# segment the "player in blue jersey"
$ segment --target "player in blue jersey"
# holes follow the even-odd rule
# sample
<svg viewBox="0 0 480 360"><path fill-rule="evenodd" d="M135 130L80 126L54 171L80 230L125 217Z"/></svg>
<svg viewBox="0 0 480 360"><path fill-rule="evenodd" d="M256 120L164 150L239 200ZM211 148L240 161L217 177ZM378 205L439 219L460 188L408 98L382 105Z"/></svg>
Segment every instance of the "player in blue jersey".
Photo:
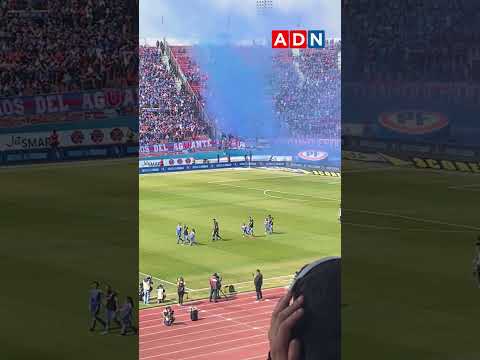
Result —
<svg viewBox="0 0 480 360"><path fill-rule="evenodd" d="M97 321L101 323L105 327L106 325L105 321L99 317L100 309L101 311L102 295L103 297L101 290L99 289L100 285L97 281L94 281L91 286L89 293L89 306L90 314L91 318L90 331L94 331Z"/></svg>
<svg viewBox="0 0 480 360"><path fill-rule="evenodd" d="M182 226L179 222L176 228L176 234L177 240L177 244L183 243L182 234Z"/></svg>

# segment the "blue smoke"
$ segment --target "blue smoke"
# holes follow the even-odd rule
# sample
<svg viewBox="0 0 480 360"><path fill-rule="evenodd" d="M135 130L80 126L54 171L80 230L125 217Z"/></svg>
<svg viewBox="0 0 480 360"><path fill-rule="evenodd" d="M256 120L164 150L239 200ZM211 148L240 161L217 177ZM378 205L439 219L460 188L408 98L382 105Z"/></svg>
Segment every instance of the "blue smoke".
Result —
<svg viewBox="0 0 480 360"><path fill-rule="evenodd" d="M273 101L270 89L270 83L272 76L272 49L267 47L239 47L227 43L223 44L199 45L194 47L194 58L204 73L208 74L207 87L204 95L207 112L216 118L218 127L221 132L227 133L246 138L271 138L278 134L278 122L274 121Z"/></svg>

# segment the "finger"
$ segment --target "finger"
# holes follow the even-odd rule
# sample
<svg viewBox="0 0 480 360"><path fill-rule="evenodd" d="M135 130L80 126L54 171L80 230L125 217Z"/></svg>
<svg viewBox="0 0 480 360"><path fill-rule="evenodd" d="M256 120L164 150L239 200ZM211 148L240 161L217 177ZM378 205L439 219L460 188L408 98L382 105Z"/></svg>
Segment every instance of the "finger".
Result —
<svg viewBox="0 0 480 360"><path fill-rule="evenodd" d="M301 344L299 340L298 339L294 339L290 341L290 342L288 350L288 360L300 360L301 352Z"/></svg>
<svg viewBox="0 0 480 360"><path fill-rule="evenodd" d="M292 304L280 312L277 317L279 321L283 321L303 305L304 298L303 295L299 297L292 303Z"/></svg>
<svg viewBox="0 0 480 360"><path fill-rule="evenodd" d="M278 331L279 323L281 322L279 318L279 316L280 312L287 308L293 295L291 291L288 291L279 301L276 306L272 314L269 333L269 337L271 340L272 336L275 336Z"/></svg>
<svg viewBox="0 0 480 360"><path fill-rule="evenodd" d="M298 309L280 324L277 334L278 337L280 342L284 343L288 343L290 339L291 333L293 328L301 317L303 316L304 312L303 308L299 308L301 309Z"/></svg>
<svg viewBox="0 0 480 360"><path fill-rule="evenodd" d="M292 292L289 290L279 301L273 311L272 316L275 316L280 312L287 307L292 297Z"/></svg>

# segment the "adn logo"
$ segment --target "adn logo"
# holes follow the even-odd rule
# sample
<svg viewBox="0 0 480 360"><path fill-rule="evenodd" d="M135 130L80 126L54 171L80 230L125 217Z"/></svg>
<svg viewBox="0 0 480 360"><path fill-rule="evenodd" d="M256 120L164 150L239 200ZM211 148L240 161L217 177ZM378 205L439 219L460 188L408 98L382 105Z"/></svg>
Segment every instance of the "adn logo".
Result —
<svg viewBox="0 0 480 360"><path fill-rule="evenodd" d="M297 48L295 49L304 48L321 48L325 48L325 31L321 30L272 30L272 48Z"/></svg>
<svg viewBox="0 0 480 360"><path fill-rule="evenodd" d="M389 112L380 114L379 123L384 127L396 132L405 134L418 135L428 134L441 129L447 126L449 122L446 116L439 112L434 112L414 110L404 110L406 111Z"/></svg>
<svg viewBox="0 0 480 360"><path fill-rule="evenodd" d="M298 155L301 159L309 161L318 161L326 159L328 157L328 153L327 153L323 151L311 150L306 150L308 151L303 151L298 153Z"/></svg>

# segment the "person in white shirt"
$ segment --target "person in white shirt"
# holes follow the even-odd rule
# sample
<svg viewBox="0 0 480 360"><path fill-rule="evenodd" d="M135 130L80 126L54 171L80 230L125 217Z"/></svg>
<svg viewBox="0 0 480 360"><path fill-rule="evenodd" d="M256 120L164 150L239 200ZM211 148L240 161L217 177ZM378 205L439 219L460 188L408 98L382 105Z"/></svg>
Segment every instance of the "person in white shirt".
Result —
<svg viewBox="0 0 480 360"><path fill-rule="evenodd" d="M157 288L157 301L158 303L162 303L165 299L165 290L164 288L160 283Z"/></svg>
<svg viewBox="0 0 480 360"><path fill-rule="evenodd" d="M144 303L146 305L148 305L150 301L150 297L151 287L153 284L153 283L150 276L148 276L144 279L143 284L144 299L143 297Z"/></svg>
<svg viewBox="0 0 480 360"><path fill-rule="evenodd" d="M196 236L195 229L192 229L189 235L189 238L190 246L195 245L193 244L197 245L196 238Z"/></svg>

